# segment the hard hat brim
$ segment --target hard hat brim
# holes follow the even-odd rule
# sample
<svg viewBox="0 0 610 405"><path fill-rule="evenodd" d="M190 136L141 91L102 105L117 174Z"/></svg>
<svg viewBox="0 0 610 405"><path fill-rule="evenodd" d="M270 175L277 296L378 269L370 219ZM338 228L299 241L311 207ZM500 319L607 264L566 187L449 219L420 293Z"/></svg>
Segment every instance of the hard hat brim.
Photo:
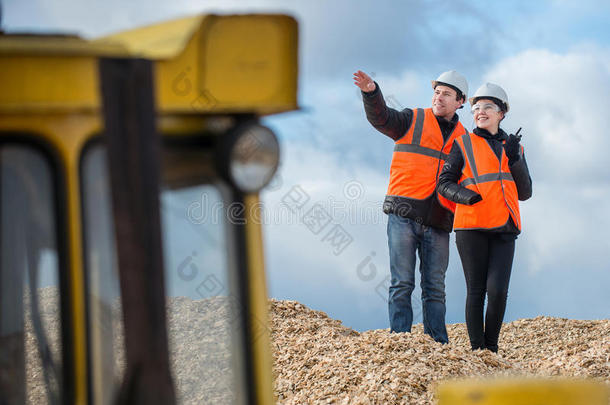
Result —
<svg viewBox="0 0 610 405"><path fill-rule="evenodd" d="M465 99L466 95L463 93L464 92L454 85L440 81L436 80L432 80L431 82L433 90L434 89L435 89L437 85L443 85L449 87L453 89L457 92L458 96L459 95L461 94Z"/></svg>

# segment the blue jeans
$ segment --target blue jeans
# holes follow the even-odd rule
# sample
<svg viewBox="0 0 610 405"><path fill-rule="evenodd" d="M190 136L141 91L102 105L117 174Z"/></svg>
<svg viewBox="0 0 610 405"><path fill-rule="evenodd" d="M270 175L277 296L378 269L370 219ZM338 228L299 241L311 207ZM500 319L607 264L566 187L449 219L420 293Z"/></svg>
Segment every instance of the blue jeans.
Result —
<svg viewBox="0 0 610 405"><path fill-rule="evenodd" d="M389 214L387 231L390 257L391 284L389 288L389 309L390 327L392 332L410 332L413 319L413 311L411 301L411 295L415 286L415 278L416 250L420 259L421 290L424 332L432 337L437 342L448 343L448 339L445 322L445 274L448 266L449 250L449 233L432 227L422 225L411 219L401 217L394 214Z"/></svg>

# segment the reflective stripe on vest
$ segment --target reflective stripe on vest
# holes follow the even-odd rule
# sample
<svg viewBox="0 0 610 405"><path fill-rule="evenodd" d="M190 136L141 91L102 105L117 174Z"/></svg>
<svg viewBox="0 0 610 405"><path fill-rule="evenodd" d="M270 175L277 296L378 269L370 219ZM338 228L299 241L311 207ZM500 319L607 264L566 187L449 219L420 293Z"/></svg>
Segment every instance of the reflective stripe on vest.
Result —
<svg viewBox="0 0 610 405"><path fill-rule="evenodd" d="M412 199L423 200L435 194L440 204L451 212L455 212L455 203L446 199L436 192L437 180L455 139L462 135L467 133L459 121L445 143L437 120L433 113L431 108L413 110L413 117L411 125L403 137L399 138L395 144L390 173L390 180L387 195L404 197Z"/></svg>
<svg viewBox="0 0 610 405"><path fill-rule="evenodd" d="M470 206L457 203L454 222L454 229L491 229L504 226L508 220L510 215L520 231L521 225L517 189L508 164L508 160L503 148L499 159L488 143L487 140L474 134L467 134L455 140L461 149L464 157L464 166L459 184L478 193L483 197L482 201Z"/></svg>

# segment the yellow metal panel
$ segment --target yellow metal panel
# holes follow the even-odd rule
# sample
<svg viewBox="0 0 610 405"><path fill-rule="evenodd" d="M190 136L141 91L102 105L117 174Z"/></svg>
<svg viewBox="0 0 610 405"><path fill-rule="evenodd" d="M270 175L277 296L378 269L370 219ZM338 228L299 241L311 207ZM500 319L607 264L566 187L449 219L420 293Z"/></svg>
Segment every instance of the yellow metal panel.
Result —
<svg viewBox="0 0 610 405"><path fill-rule="evenodd" d="M470 380L450 382L440 385L437 392L438 405L607 405L610 398L607 387L598 382L583 380L559 380L525 379L516 380L511 379L507 380Z"/></svg>
<svg viewBox="0 0 610 405"><path fill-rule="evenodd" d="M205 27L202 36L202 49L200 74L202 78L200 91L206 90L218 103L217 107L245 108L250 105L265 105L274 106L284 104L296 106L296 76L297 72L296 57L297 41L296 20L286 16L233 16L210 18L205 21L210 23Z"/></svg>
<svg viewBox="0 0 610 405"><path fill-rule="evenodd" d="M105 43L94 43L78 37L72 36L44 35L24 35L6 34L0 36L0 55L10 55L17 56L34 55L93 56L127 56L128 54L125 47L118 43L107 42Z"/></svg>
<svg viewBox="0 0 610 405"><path fill-rule="evenodd" d="M155 88L158 107L163 114L179 113L198 114L244 113L269 114L297 109L297 88L298 64L297 56L298 44L297 22L291 17L283 15L230 15L226 16L202 15L177 20L129 31L98 39L96 43L115 43L126 47L133 56L155 59Z"/></svg>
<svg viewBox="0 0 610 405"><path fill-rule="evenodd" d="M200 92L199 76L197 73L200 68L197 62L199 60L200 48L199 46L201 34L198 30L189 40L188 44L183 51L170 60L157 61L155 64L155 88L157 104L158 108L164 113L173 112L183 112L194 114L209 111L202 107L202 100Z"/></svg>
<svg viewBox="0 0 610 405"><path fill-rule="evenodd" d="M254 374L257 402L259 404L275 404L273 396L272 363L270 340L270 330L268 320L268 303L264 265L260 207L258 195L249 195L245 197L246 219L246 232L248 259L250 304L251 312L250 321L252 322L254 339L251 343L253 348L254 364Z"/></svg>
<svg viewBox="0 0 610 405"><path fill-rule="evenodd" d="M0 78L2 82L2 91L0 91L0 112L10 112L31 111L42 112L54 110L78 110L99 108L97 59L90 57L32 56L17 56L11 57L5 56L0 58Z"/></svg>
<svg viewBox="0 0 610 405"><path fill-rule="evenodd" d="M166 59L173 58L183 51L188 42L200 27L205 15L197 15L169 21L125 31L94 40L93 43L100 45L111 45L125 47L133 57L140 57L150 59Z"/></svg>
<svg viewBox="0 0 610 405"><path fill-rule="evenodd" d="M100 108L98 70L98 58L103 56L124 57L145 57L155 60L155 80L156 104L161 114L216 114L243 113L264 115L297 109L298 43L297 23L292 17L281 15L245 15L227 16L202 15L177 20L125 32L91 41L76 38L46 37L0 37L0 79L4 85L0 96L0 112L29 110L44 111L88 110Z"/></svg>

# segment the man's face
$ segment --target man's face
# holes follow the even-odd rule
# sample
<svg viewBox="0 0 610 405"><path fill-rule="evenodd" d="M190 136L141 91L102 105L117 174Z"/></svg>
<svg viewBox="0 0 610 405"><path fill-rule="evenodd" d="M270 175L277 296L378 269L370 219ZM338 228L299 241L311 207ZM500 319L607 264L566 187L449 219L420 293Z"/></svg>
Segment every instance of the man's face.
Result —
<svg viewBox="0 0 610 405"><path fill-rule="evenodd" d="M437 85L434 90L432 101L432 110L434 115L442 117L448 120L452 118L455 112L463 103L463 99L456 101L457 92L450 87L442 85Z"/></svg>

